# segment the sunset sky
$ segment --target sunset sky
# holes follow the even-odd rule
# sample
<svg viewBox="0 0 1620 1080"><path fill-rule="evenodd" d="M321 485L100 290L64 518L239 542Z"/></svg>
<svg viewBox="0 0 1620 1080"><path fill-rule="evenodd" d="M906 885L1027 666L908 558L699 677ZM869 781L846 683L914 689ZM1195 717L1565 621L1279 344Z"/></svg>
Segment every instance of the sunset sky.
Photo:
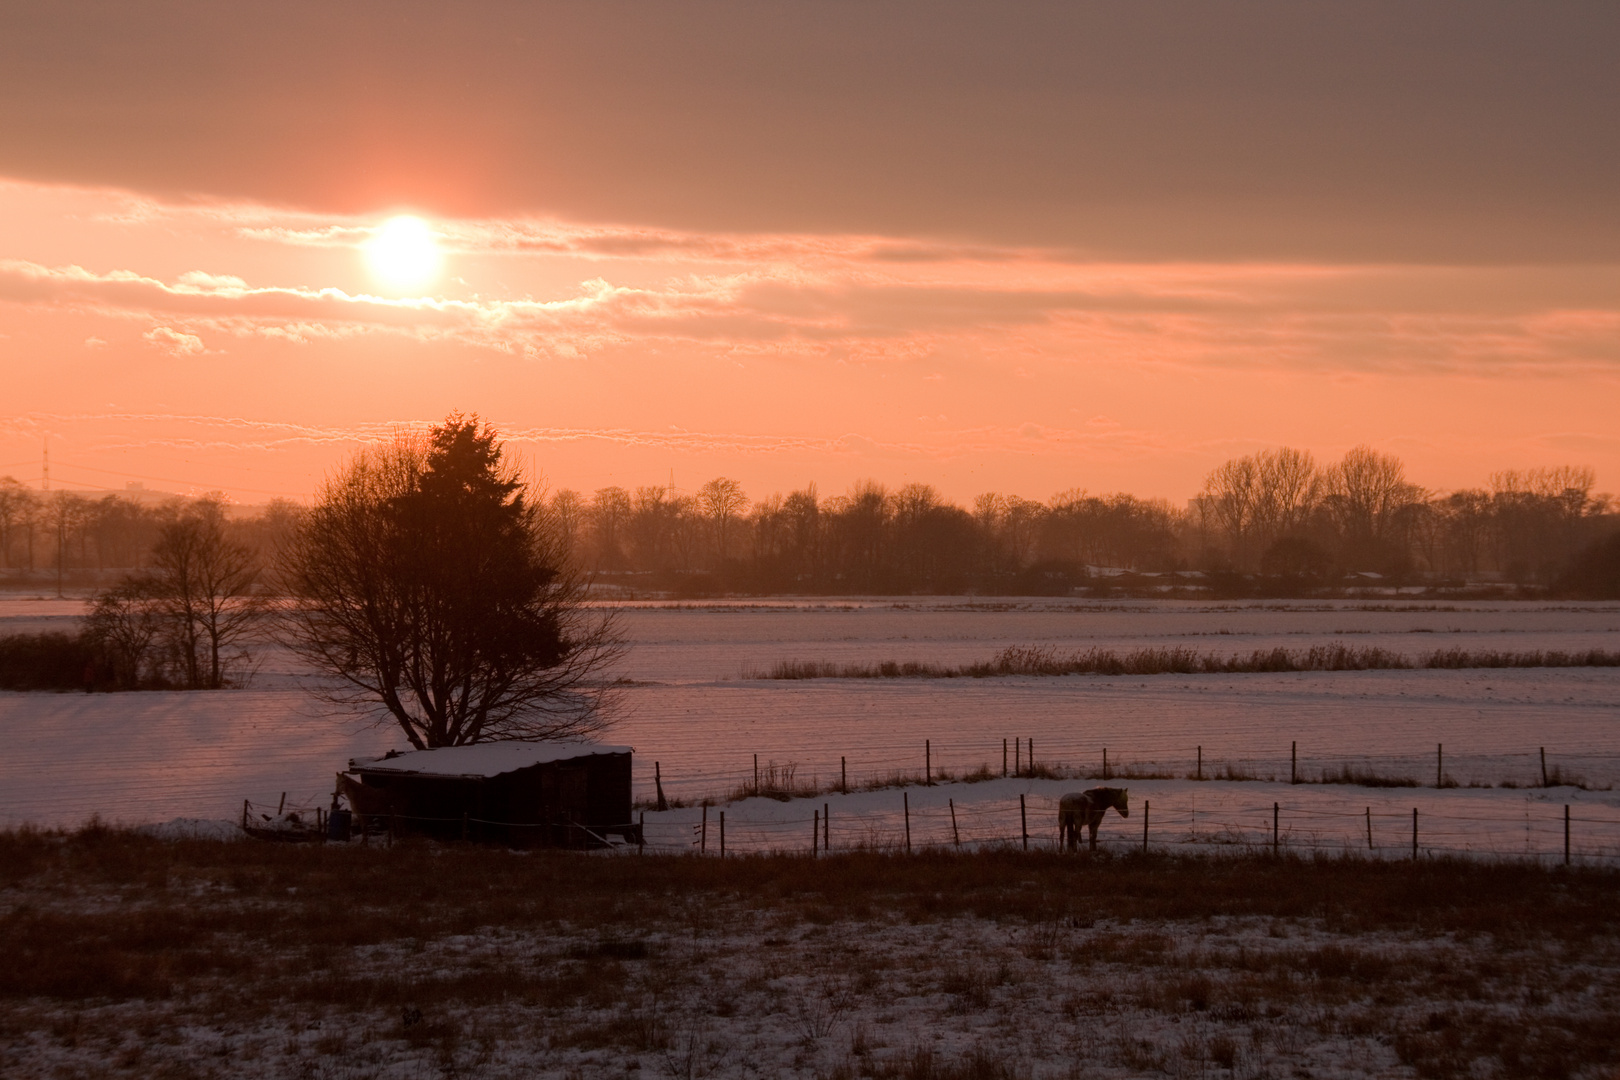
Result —
<svg viewBox="0 0 1620 1080"><path fill-rule="evenodd" d="M485 415L553 486L581 489L736 477L755 497L815 482L830 495L860 478L928 482L962 502L988 489L1040 498L1074 487L1186 500L1220 460L1274 445L1303 447L1328 460L1363 442L1404 458L1413 479L1436 490L1482 484L1493 469L1590 464L1603 491L1620 491L1620 12L1614 3L853 3L395 3L9 5L0 23L0 471L37 486L47 441L54 487L223 490L242 503L302 496L362 441L460 409Z"/></svg>

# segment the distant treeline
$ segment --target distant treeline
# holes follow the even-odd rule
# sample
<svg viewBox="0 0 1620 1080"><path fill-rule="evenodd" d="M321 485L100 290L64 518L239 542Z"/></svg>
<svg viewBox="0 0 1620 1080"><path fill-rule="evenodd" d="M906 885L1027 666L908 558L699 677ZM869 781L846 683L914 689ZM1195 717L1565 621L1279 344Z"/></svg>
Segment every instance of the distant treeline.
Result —
<svg viewBox="0 0 1620 1080"><path fill-rule="evenodd" d="M718 477L691 494L662 486L534 493L530 503L574 562L603 581L691 597L723 593L1065 595L1168 585L1223 595L1308 595L1353 585L1500 582L1575 596L1620 597L1620 524L1607 495L1595 493L1592 470L1567 466L1495 473L1482 488L1434 493L1408 481L1400 459L1357 447L1333 464L1319 465L1308 453L1284 448L1229 460L1209 473L1199 495L1183 506L1126 494L1065 490L1044 501L987 492L961 507L918 482L892 490L874 481L857 482L846 494L823 497L815 487L751 499L736 481ZM113 494L91 500L70 492L34 492L10 478L0 478L0 571L47 573L71 580L77 572L149 568L163 531L188 513L185 500L151 507ZM300 506L280 499L256 515L216 514L225 536L266 564L299 521ZM1119 573L1196 572L1196 576L1133 581ZM260 574L255 589L273 588L273 577Z"/></svg>
<svg viewBox="0 0 1620 1080"><path fill-rule="evenodd" d="M963 593L1034 595L1110 590L1122 580L1098 568L1141 572L1198 571L1202 576L1175 584L1231 594L1298 595L1351 583L1347 576L1372 571L1385 584L1497 581L1540 588L1560 584L1580 595L1618 595L1604 556L1585 569L1584 584L1567 579L1578 554L1617 529L1607 496L1594 493L1591 469L1565 467L1496 473L1485 488L1436 493L1409 482L1399 459L1359 447L1332 465L1320 466L1306 452L1284 449L1233 459L1209 473L1200 495L1183 507L1129 495L1066 490L1043 502L995 493L981 494L970 507L957 506L923 483L892 490L867 480L845 494L823 498L814 487L752 501L735 481L719 478L688 495L661 486L554 492L544 505L552 526L578 563L608 579L693 595L723 592L853 594Z"/></svg>
<svg viewBox="0 0 1620 1080"><path fill-rule="evenodd" d="M0 477L0 571L82 577L85 571L141 570L150 567L165 528L205 507L232 541L267 556L294 527L302 511L297 503L283 499L274 500L253 514L235 514L222 496L174 497L154 503L142 498L111 494L89 496L66 490L40 491L28 488L12 477Z"/></svg>

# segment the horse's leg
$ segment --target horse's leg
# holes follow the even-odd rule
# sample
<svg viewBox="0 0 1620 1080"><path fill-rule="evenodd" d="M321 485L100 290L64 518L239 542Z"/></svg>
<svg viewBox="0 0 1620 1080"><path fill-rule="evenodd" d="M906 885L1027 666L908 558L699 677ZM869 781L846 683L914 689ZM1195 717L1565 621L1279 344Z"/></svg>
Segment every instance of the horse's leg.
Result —
<svg viewBox="0 0 1620 1080"><path fill-rule="evenodd" d="M1097 835L1100 822L1095 816L1088 821L1089 832L1090 850L1094 853L1097 849Z"/></svg>

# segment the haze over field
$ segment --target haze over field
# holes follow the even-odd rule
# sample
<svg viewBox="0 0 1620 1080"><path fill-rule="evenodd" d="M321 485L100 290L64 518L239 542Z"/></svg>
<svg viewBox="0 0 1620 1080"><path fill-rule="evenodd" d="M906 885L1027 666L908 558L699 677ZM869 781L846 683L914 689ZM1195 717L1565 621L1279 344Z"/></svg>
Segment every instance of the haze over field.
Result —
<svg viewBox="0 0 1620 1080"><path fill-rule="evenodd" d="M1400 456L1427 485L1460 488L1497 469L1580 463L1612 488L1620 455L1613 419L1620 361L1620 146L1611 135L1620 16L1608 5L1550 4L1072 6L691 4L669 7L500 3L449 11L425 2L239 10L175 2L134 8L68 5L0 14L0 368L0 471L33 481L47 439L57 487L118 487L127 479L229 493L243 502L308 495L344 452L400 423L438 421L451 406L482 412L558 486L580 489L732 475L753 491L924 481L961 502L990 489L1040 498L1074 486L1185 500L1218 462L1268 446L1295 445L1331 461L1360 443Z"/></svg>

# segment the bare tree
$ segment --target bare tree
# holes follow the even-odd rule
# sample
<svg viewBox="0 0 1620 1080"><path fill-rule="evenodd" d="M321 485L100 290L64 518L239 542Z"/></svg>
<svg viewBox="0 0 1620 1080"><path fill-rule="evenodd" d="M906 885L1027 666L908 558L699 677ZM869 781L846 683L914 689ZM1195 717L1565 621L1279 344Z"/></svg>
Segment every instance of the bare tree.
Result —
<svg viewBox="0 0 1620 1080"><path fill-rule="evenodd" d="M1240 567L1249 565L1252 560L1260 491L1260 469L1253 456L1229 460L1209 473L1205 480L1201 504L1227 538L1229 558Z"/></svg>
<svg viewBox="0 0 1620 1080"><path fill-rule="evenodd" d="M716 478L703 485L697 496L699 508L712 524L715 534L719 563L724 566L728 553L728 533L732 523L746 511L749 501L738 482L727 478Z"/></svg>
<svg viewBox="0 0 1620 1080"><path fill-rule="evenodd" d="M453 416L426 437L407 434L358 455L325 487L278 565L294 601L281 634L292 650L337 681L326 698L357 711L384 710L417 749L495 740L541 740L591 735L610 723L608 669L621 652L611 615L586 607L583 580L570 568L519 472L506 462L497 433L476 419Z"/></svg>
<svg viewBox="0 0 1620 1080"><path fill-rule="evenodd" d="M120 689L136 689L148 682L157 664L153 649L164 629L158 585L152 577L141 574L97 595L93 608L85 623L84 636L111 670L106 673L112 685Z"/></svg>
<svg viewBox="0 0 1620 1080"><path fill-rule="evenodd" d="M0 477L0 566L11 567L11 554L17 531L28 528L32 518L32 510L35 500L34 493L13 477Z"/></svg>
<svg viewBox="0 0 1620 1080"><path fill-rule="evenodd" d="M254 550L227 537L222 504L202 500L163 528L153 551L152 584L160 609L164 612L177 663L187 687L216 689L225 685L227 666L246 657L244 652L233 652L263 611L263 603L252 591L261 571L260 562Z"/></svg>

